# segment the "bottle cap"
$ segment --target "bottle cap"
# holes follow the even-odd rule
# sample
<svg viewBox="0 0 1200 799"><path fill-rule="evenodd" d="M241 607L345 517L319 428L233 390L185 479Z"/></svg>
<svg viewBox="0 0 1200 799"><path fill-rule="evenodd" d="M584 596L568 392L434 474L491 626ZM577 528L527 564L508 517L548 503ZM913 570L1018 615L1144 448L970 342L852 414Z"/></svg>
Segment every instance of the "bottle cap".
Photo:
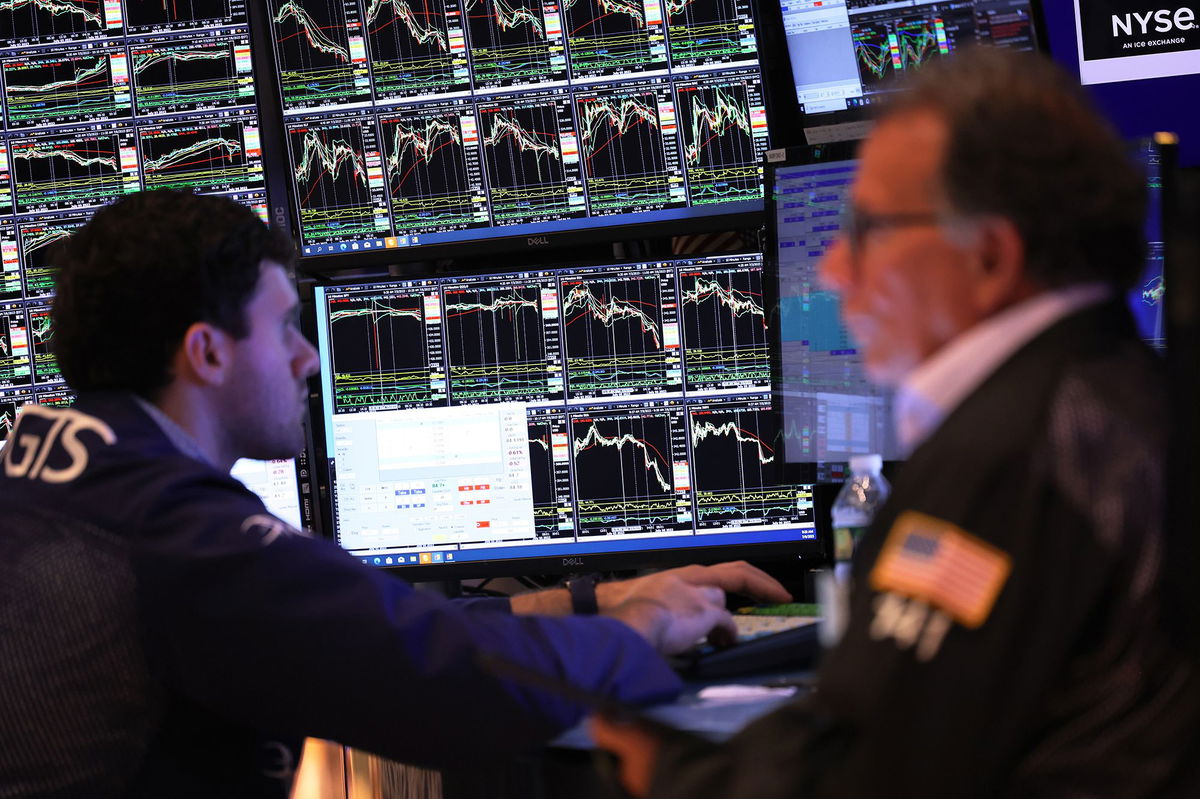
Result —
<svg viewBox="0 0 1200 799"><path fill-rule="evenodd" d="M849 462L851 473L865 472L870 473L877 473L881 471L883 462L881 454L853 455Z"/></svg>

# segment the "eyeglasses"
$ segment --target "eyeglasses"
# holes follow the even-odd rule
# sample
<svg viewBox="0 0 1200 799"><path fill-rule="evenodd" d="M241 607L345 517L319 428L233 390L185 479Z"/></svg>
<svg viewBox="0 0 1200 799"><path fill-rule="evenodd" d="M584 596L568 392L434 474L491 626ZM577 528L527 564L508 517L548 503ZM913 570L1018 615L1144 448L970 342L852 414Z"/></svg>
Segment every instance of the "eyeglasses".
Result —
<svg viewBox="0 0 1200 799"><path fill-rule="evenodd" d="M848 209L843 229L845 233L852 257L856 258L861 252L867 235L876 230L938 224L944 216L935 212L915 212L880 214L874 214L852 207Z"/></svg>

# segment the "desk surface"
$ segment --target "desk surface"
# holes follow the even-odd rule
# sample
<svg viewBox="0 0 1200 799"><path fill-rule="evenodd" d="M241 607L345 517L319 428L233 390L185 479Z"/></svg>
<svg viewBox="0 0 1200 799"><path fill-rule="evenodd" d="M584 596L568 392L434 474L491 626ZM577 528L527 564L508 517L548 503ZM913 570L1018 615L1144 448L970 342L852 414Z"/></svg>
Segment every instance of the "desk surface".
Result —
<svg viewBox="0 0 1200 799"><path fill-rule="evenodd" d="M687 683L681 696L673 702L646 708L646 714L671 726L718 741L728 738L759 717L806 694L811 684L812 672L788 671L712 681ZM715 698L706 690L715 686L751 686L755 687L788 686L792 691L777 690L768 695ZM550 743L550 747L591 750L594 745L583 723L566 731Z"/></svg>

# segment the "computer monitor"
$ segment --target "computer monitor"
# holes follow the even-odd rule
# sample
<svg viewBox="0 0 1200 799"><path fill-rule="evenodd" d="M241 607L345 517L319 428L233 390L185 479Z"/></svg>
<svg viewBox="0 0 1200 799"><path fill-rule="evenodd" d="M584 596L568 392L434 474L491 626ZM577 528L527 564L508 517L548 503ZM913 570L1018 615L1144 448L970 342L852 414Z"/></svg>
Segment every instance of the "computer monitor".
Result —
<svg viewBox="0 0 1200 799"><path fill-rule="evenodd" d="M859 110L895 87L897 78L969 44L986 44L1032 50L1040 46L1037 0L835 0L785 0L779 4L794 88L794 102L798 104L810 145L865 136L864 115ZM826 128L833 123L845 123L842 129ZM801 144L798 139L783 144Z"/></svg>
<svg viewBox="0 0 1200 799"><path fill-rule="evenodd" d="M226 195L247 205L266 221L268 206L250 29L245 0L217 3L103 2L9 3L0 10L0 69L4 126L0 131L0 442L7 437L19 408L31 401L62 406L74 400L53 358L50 306L54 290L53 246L87 221L97 208L135 190L169 187Z"/></svg>
<svg viewBox="0 0 1200 799"><path fill-rule="evenodd" d="M775 395L781 419L784 461L794 474L815 474L818 481L840 479L850 456L878 452L888 461L900 458L892 421L890 393L873 386L864 373L861 354L841 319L837 295L818 284L817 265L841 231L857 162L847 157L850 147L842 147L840 154L825 148L802 148L774 151L768 156L768 248L771 279L767 283L777 296L779 316L775 356Z"/></svg>
<svg viewBox="0 0 1200 799"><path fill-rule="evenodd" d="M686 2L580 0L561 4L528 0L428 0L416 14L406 2L272 0L269 4L289 160L295 224L306 269L318 272L425 257L487 240L491 249L635 236L631 225L669 223L676 232L713 217L762 211L761 158L769 139L753 0Z"/></svg>
<svg viewBox="0 0 1200 799"><path fill-rule="evenodd" d="M424 577L574 571L745 556L822 557L814 520L811 486L779 481L778 433L769 394L769 329L763 301L761 252L661 261L534 269L315 287L314 299L320 356L325 452L328 460L332 531L339 544L368 563Z"/></svg>
<svg viewBox="0 0 1200 799"><path fill-rule="evenodd" d="M1162 350L1166 347L1166 318L1165 313L1166 279L1164 268L1164 241L1163 206L1164 182L1172 179L1173 175L1163 167L1163 146L1151 136L1135 142L1132 148L1134 156L1145 172L1147 191L1147 208L1145 234L1147 247L1145 268L1138 282L1128 294L1127 300L1142 338L1155 349Z"/></svg>

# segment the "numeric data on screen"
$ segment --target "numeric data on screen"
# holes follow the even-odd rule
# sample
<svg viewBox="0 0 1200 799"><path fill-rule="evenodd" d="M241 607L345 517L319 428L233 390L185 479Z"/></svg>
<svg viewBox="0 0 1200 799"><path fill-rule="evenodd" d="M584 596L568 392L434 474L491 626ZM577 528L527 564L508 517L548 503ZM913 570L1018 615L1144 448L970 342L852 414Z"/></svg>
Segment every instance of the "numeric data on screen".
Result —
<svg viewBox="0 0 1200 799"><path fill-rule="evenodd" d="M772 408L760 253L318 288L317 300L324 410L337 538L350 551L403 563L433 548L468 560L503 547L577 545L584 542L668 539L681 546L703 546L704 535L812 536L811 486L781 482L781 432Z"/></svg>
<svg viewBox="0 0 1200 799"><path fill-rule="evenodd" d="M267 218L266 180L247 0L10 0L0 3L0 251L0 446L24 403L69 404L73 400L55 360L50 305L55 292L55 247L84 224L98 208L140 190L171 189L226 196L250 207L264 222Z"/></svg>
<svg viewBox="0 0 1200 799"><path fill-rule="evenodd" d="M758 62L756 21L747 0L269 0L275 58L280 77L279 101L288 129L354 127L357 139L376 141L387 202L354 200L357 214L315 206L310 144L301 137L288 136L302 254L312 256L563 231L759 210L762 200L760 160L770 141Z"/></svg>

